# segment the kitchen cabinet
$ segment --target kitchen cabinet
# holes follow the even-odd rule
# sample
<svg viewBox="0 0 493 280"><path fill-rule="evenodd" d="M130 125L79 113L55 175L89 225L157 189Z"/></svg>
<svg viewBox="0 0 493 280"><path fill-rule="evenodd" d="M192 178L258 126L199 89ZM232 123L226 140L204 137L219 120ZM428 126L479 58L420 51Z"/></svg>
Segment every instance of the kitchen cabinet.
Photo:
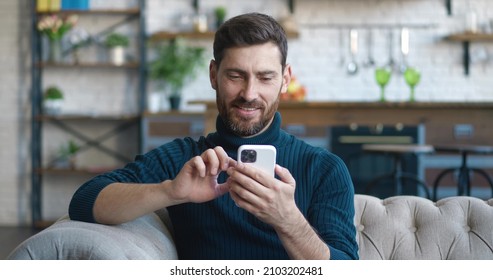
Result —
<svg viewBox="0 0 493 280"><path fill-rule="evenodd" d="M197 139L204 134L204 117L203 113L168 111L169 112L150 113L146 112L143 116L142 132L145 137L143 139L143 152L147 152L165 143L172 141L177 138L192 137L193 139Z"/></svg>
<svg viewBox="0 0 493 280"><path fill-rule="evenodd" d="M493 42L493 34L479 33L456 33L458 34L453 34L446 37L445 39L449 41L456 42L461 42L463 49L463 61L464 73L466 76L470 74L470 44L474 42Z"/></svg>
<svg viewBox="0 0 493 280"><path fill-rule="evenodd" d="M32 223L33 227L42 228L50 223L44 219L42 211L44 184L46 175L67 178L80 175L93 176L102 172L115 168L115 166L98 166L99 162L94 162L94 168L60 167L53 162L56 160L48 160L43 144L55 141L54 137L60 136L60 130L81 142L78 153L91 149L110 157L115 161L123 163L127 162L133 158L120 151L119 147L109 147L102 143L110 138L117 137L131 128L138 132L130 133L135 139L123 139L132 145L136 143L140 152L141 132L141 116L144 110L146 97L146 74L145 67L146 57L145 0L138 0L136 7L123 9L36 11L36 0L32 0L32 25L31 94L32 106L31 127L32 133L31 148L32 182L31 201ZM120 26L132 25L136 33L131 38L135 43L135 53L131 61L118 66L99 59L92 61L77 60L70 62L64 60L60 62L48 62L43 57L43 36L37 29L37 21L43 16L51 14L65 16L71 14L77 14L80 18L89 17L97 21L104 18L117 22L89 38L107 35ZM92 108L79 108L81 113L62 113L55 115L46 115L42 109L44 83L47 75L56 75L59 80L83 84L91 81L91 75L104 76L102 75L118 76L125 81L129 76L133 81L130 93L117 91L106 93L114 96L126 94L131 95L136 101L136 111L129 114L124 112L118 113L91 112ZM89 135L88 131L98 129L103 125L108 129L97 136ZM78 89L77 94L87 94L87 88ZM86 44L98 44L98 42L87 40ZM109 79L104 81L109 83L113 81ZM126 81L122 88L128 86ZM76 50L70 48L68 52Z"/></svg>

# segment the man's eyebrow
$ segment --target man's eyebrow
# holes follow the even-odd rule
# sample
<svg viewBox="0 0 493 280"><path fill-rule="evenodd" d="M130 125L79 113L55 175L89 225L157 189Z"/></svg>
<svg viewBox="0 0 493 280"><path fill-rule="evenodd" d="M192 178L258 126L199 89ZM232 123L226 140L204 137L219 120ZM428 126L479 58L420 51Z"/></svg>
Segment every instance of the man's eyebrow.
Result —
<svg viewBox="0 0 493 280"><path fill-rule="evenodd" d="M233 72L245 75L246 73L246 71L236 68L229 68L225 70L225 72L229 73Z"/></svg>
<svg viewBox="0 0 493 280"><path fill-rule="evenodd" d="M266 70L262 71L259 71L254 74L257 76L277 76L278 73L276 71L272 70ZM248 74L247 71L241 69L235 68L229 68L224 71L227 73L236 73L245 76Z"/></svg>
<svg viewBox="0 0 493 280"><path fill-rule="evenodd" d="M261 71L257 72L257 75L265 76L270 75L276 76L277 74L277 72L273 70L264 70L266 71Z"/></svg>

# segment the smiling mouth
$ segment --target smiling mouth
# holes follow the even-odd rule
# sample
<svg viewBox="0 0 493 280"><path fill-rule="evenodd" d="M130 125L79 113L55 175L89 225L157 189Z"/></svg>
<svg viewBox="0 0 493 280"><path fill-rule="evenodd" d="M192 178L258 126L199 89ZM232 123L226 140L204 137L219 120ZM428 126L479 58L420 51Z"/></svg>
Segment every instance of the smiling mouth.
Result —
<svg viewBox="0 0 493 280"><path fill-rule="evenodd" d="M252 107L243 107L239 106L238 108L245 111L252 111L257 110L260 108Z"/></svg>
<svg viewBox="0 0 493 280"><path fill-rule="evenodd" d="M246 121L250 121L257 118L258 117L258 113L260 109L259 107L253 107L235 106L236 110L236 111L235 115L241 120Z"/></svg>
<svg viewBox="0 0 493 280"><path fill-rule="evenodd" d="M232 102L231 106L236 109L239 114L249 118L253 116L257 112L263 108L262 103L256 100L248 101L247 101L240 97Z"/></svg>

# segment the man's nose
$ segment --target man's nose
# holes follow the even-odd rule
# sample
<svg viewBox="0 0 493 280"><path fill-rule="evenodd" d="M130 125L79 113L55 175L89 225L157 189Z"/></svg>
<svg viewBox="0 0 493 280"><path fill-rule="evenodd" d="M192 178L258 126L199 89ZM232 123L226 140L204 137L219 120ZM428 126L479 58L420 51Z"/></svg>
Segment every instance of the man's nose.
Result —
<svg viewBox="0 0 493 280"><path fill-rule="evenodd" d="M249 79L245 84L245 86L241 94L244 99L249 102L250 101L257 99L258 95L258 87L256 82L255 79Z"/></svg>

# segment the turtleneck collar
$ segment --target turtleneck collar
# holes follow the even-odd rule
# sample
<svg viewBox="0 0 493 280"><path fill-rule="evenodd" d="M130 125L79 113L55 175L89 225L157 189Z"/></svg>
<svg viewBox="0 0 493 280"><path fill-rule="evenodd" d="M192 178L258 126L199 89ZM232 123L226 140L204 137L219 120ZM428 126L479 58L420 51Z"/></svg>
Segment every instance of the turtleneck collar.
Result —
<svg viewBox="0 0 493 280"><path fill-rule="evenodd" d="M232 132L226 125L222 119L218 114L216 121L216 126L217 132L210 134L207 138L212 141L215 146L221 146L227 151L236 151L240 145L253 144L265 144L276 145L280 135L281 129L281 121L282 121L280 113L276 111L273 121L270 125L267 130L255 136L247 138L240 137Z"/></svg>

